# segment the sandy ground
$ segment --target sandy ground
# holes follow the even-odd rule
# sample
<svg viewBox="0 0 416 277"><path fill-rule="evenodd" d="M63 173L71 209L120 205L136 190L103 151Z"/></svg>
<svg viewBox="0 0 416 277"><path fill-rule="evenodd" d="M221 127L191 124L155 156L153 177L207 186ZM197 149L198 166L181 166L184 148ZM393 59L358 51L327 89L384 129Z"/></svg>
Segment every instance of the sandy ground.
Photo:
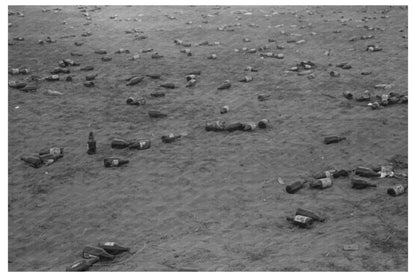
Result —
<svg viewBox="0 0 416 277"><path fill-rule="evenodd" d="M353 169L358 166L374 166L386 164L394 155L401 155L407 164L408 106L399 104L373 111L365 103L345 99L341 94L348 90L358 94L368 90L375 96L392 91L407 94L407 7L330 7L282 6L276 7L102 6L99 11L87 6L90 22L76 6L57 7L19 6L8 9L24 13L24 17L9 15L9 58L9 67L28 66L33 74L44 78L63 58L72 58L83 66L94 65L97 75L93 89L82 86L88 73L70 66L73 82L39 82L37 92L26 93L8 88L9 181L8 186L8 271L64 271L66 266L79 259L82 247L104 241L114 241L138 251L135 255L123 254L110 264L92 266L93 271L408 271L408 194L392 198L385 192L391 185L408 181L402 178L376 179L377 187L363 190L352 190L349 179L336 179L333 187L325 190L304 189L295 194L286 194L285 187L276 181L279 176L287 184L328 168ZM251 132L205 132L205 122L221 119L228 121L257 121L263 118L270 119L270 128ZM35 169L22 162L19 157L52 146L65 147L65 156L54 164ZM285 220L300 206L328 216L325 223L315 223L312 229L300 229ZM152 140L152 148L143 151L110 149L112 138L147 138ZM314 80L286 70L303 60L311 60L317 64ZM260 58L259 52L252 54L236 53L235 48L256 48L265 45L272 47L268 51L284 54L284 59ZM126 86L125 77L134 74L143 76L150 73L162 74L161 81L148 78L134 86ZM131 163L121 168L103 168L103 158L109 156L129 159ZM189 136L171 144L161 143L160 136L170 132L188 132ZM185 88L185 74L194 70L202 71L194 88ZM96 133L98 154L86 155L89 131ZM250 83L240 83L246 65L259 68ZM138 107L124 104L128 96L147 98L147 105ZM179 52L184 47L173 44L175 38L191 43L192 57ZM336 144L324 145L323 138L328 135L344 135L346 140ZM151 120L146 112L153 109L167 112L168 118ZM113 60L104 63L99 55L93 52L98 49L106 49ZM125 34L131 28L138 28L147 39L134 40L135 34ZM145 48L152 48L165 57L151 60L151 53L140 53ZM230 90L215 90L226 78L232 81ZM179 87L172 90L162 89L158 85L171 81ZM378 44L383 48L380 52L365 51L368 44ZM378 90L373 87L379 83L393 84L390 90ZM374 35L373 39L349 41L352 36ZM218 26L238 24L233 31L219 31ZM353 67L346 71L334 66L348 61ZM41 45L36 42L48 36L58 41ZM9 76L9 81L30 79L30 75ZM357 251L343 251L345 244L358 244ZM258 94L271 94L271 98L263 103L257 100ZM230 113L221 115L218 109L223 105L230 105ZM61 91L63 96L44 95L47 89ZM155 91L167 92L165 97L153 98L149 94ZM210 42L220 41L220 45L195 46L206 40ZM291 38L306 40L305 44L287 43ZM114 54L119 48L129 49L131 54ZM330 70L337 70L342 75L337 78L329 75ZM142 56L137 61L129 60L136 52ZM71 52L83 53L83 57L70 57ZM216 60L206 59L212 53L218 54ZM276 50L276 44L282 44L286 49ZM17 36L24 37L24 41L12 41ZM371 75L361 75L361 71L372 71ZM86 37L80 35L88 31L93 35ZM242 42L247 36L252 42Z"/></svg>

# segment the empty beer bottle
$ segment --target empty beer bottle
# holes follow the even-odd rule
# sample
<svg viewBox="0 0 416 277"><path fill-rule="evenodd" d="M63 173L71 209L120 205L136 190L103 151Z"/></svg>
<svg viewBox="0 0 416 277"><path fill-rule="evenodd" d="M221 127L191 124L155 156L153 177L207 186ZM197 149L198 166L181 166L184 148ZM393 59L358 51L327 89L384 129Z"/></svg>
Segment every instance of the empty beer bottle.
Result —
<svg viewBox="0 0 416 277"><path fill-rule="evenodd" d="M145 77L141 77L138 76L131 78L127 84L126 85L128 86L132 86L141 82L144 78Z"/></svg>
<svg viewBox="0 0 416 277"><path fill-rule="evenodd" d="M312 175L312 177L316 179L320 179L330 177L336 178L343 177L347 177L349 174L349 172L345 170L336 170L332 169L334 170L329 170L322 172L317 173Z"/></svg>
<svg viewBox="0 0 416 277"><path fill-rule="evenodd" d="M356 179L355 177L351 179L352 188L357 189L364 189L368 187L376 187L376 184L373 184L369 182L368 181L363 179L357 178Z"/></svg>
<svg viewBox="0 0 416 277"><path fill-rule="evenodd" d="M135 105L139 106L141 105L145 105L146 101L144 98L136 99L132 98L134 97L129 97L126 101L127 104L130 105Z"/></svg>
<svg viewBox="0 0 416 277"><path fill-rule="evenodd" d="M318 179L311 182L310 183L310 188L323 189L327 188L332 186L333 182L332 183L332 178L328 177L320 179Z"/></svg>
<svg viewBox="0 0 416 277"><path fill-rule="evenodd" d="M143 150L148 149L151 147L151 141L147 139L138 139L140 140L135 140L130 142L129 147L131 149Z"/></svg>
<svg viewBox="0 0 416 277"><path fill-rule="evenodd" d="M64 148L57 147L53 147L51 148L45 148L39 151L39 156L46 155L51 155L58 156L62 157L64 154Z"/></svg>
<svg viewBox="0 0 416 277"><path fill-rule="evenodd" d="M213 122L207 122L205 126L206 131L221 131L225 130L225 122L223 121L217 121Z"/></svg>
<svg viewBox="0 0 416 277"><path fill-rule="evenodd" d="M121 253L124 252L130 252L130 248L124 247L114 242L105 242L103 243L98 243L98 247L102 248L110 254L112 255L116 255Z"/></svg>
<svg viewBox="0 0 416 277"><path fill-rule="evenodd" d="M239 80L239 82L250 82L254 79L253 78L252 76L245 76L245 77Z"/></svg>
<svg viewBox="0 0 416 277"><path fill-rule="evenodd" d="M382 175L379 173L374 171L373 169L365 167L357 167L355 170L355 174L362 177L379 177Z"/></svg>
<svg viewBox="0 0 416 277"><path fill-rule="evenodd" d="M223 84L222 84L216 89L220 90L229 89L231 86L231 82L229 80L225 80Z"/></svg>
<svg viewBox="0 0 416 277"><path fill-rule="evenodd" d="M170 135L163 135L161 138L162 142L166 143L170 143L173 142L178 139L181 138L181 135L176 135L172 133L168 134Z"/></svg>
<svg viewBox="0 0 416 277"><path fill-rule="evenodd" d="M393 166L391 165L386 165L384 166L378 166L371 169L379 174L380 174L380 178L391 177L395 176L394 175Z"/></svg>
<svg viewBox="0 0 416 277"><path fill-rule="evenodd" d="M89 134L88 143L87 141L88 146L88 150L87 153L91 155L91 154L95 154L96 152L96 143L93 132L90 132Z"/></svg>
<svg viewBox="0 0 416 277"><path fill-rule="evenodd" d="M295 214L298 215L305 216L311 218L320 222L324 222L326 219L311 211L305 209L299 208L298 207Z"/></svg>
<svg viewBox="0 0 416 277"><path fill-rule="evenodd" d="M172 89L176 88L175 84L171 83L163 83L165 84L161 84L160 87L163 87L168 89Z"/></svg>
<svg viewBox="0 0 416 277"><path fill-rule="evenodd" d="M301 215L296 215L293 217L287 217L287 220L292 222L293 224L303 228L308 228L312 225L313 221L313 219L309 217Z"/></svg>
<svg viewBox="0 0 416 277"><path fill-rule="evenodd" d="M74 263L66 268L66 271L88 271L91 266L95 263L99 261L100 259L99 257L90 255L91 258L87 259L80 260Z"/></svg>
<svg viewBox="0 0 416 277"><path fill-rule="evenodd" d="M120 149L126 148L131 144L127 141L122 139L113 139L111 143L111 148Z"/></svg>
<svg viewBox="0 0 416 277"><path fill-rule="evenodd" d="M22 160L32 167L37 168L38 168L42 165L42 161L39 157L34 155L28 156L25 155L20 158Z"/></svg>
<svg viewBox="0 0 416 277"><path fill-rule="evenodd" d="M295 193L304 187L305 181L297 181L295 182L290 185L286 186L286 191L291 194L294 194Z"/></svg>
<svg viewBox="0 0 416 277"><path fill-rule="evenodd" d="M329 136L324 138L324 143L326 144L337 143L341 141L346 139L346 137L336 136Z"/></svg>
<svg viewBox="0 0 416 277"><path fill-rule="evenodd" d="M118 167L128 163L130 162L128 160L124 160L117 158L105 158L104 161L104 166L107 167Z"/></svg>
<svg viewBox="0 0 416 277"><path fill-rule="evenodd" d="M85 246L82 252L83 259L84 258L89 258L92 256L98 257L101 259L105 259L110 260L114 259L114 255L109 254L107 251L100 247L91 246L87 245L89 246Z"/></svg>
<svg viewBox="0 0 416 277"><path fill-rule="evenodd" d="M406 184L399 184L387 189L387 193L392 196L398 196L402 194L404 194L408 187L408 185Z"/></svg>

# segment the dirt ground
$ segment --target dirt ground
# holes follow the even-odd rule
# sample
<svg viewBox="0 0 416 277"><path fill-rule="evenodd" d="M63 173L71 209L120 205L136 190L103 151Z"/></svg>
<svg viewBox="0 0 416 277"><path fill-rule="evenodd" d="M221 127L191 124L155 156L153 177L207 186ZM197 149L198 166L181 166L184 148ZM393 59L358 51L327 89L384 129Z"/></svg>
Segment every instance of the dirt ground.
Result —
<svg viewBox="0 0 416 277"><path fill-rule="evenodd" d="M90 271L408 271L408 194L390 197L385 190L394 184L408 182L406 177L372 180L378 187L361 190L352 190L349 178L335 179L333 187L323 190L302 189L297 194L288 194L278 177L288 184L317 172L333 168L351 170L359 166L386 165L393 156L401 158L402 176L406 175L408 144L408 104L396 104L373 111L366 103L344 98L343 91L359 94L369 89L373 96L391 92L407 94L408 72L407 7L395 6L334 6L114 6L86 7L90 21L77 6L9 6L9 11L22 12L25 16L9 15L9 68L29 67L30 75L9 75L9 80L26 80L39 86L38 91L26 93L12 88L8 89L8 261L9 271L61 271L78 259L84 246L104 241L114 241L138 251L134 255L122 254L112 262L95 264ZM246 132L205 132L205 121L256 121L263 118L270 119L270 128ZM35 169L20 160L21 155L35 153L44 147L64 146L64 157L51 165ZM32 75L44 77L66 57L81 63L81 67L70 67L73 82L30 81ZM298 228L286 220L286 216L293 216L297 208L311 209L328 217L326 222L314 224L311 229ZM109 144L113 138L147 138L152 140L152 148L145 150L112 149ZM287 70L304 60L312 61L317 65L313 80ZM130 159L129 165L118 168L104 168L103 158L111 156ZM138 85L126 86L125 77L132 75L144 76L151 73L162 74L160 81L145 77ZM82 85L88 73L79 69L91 64L97 76L92 89ZM91 130L96 134L97 155L86 155L88 134ZM162 143L159 137L170 132L190 134L171 144ZM194 70L202 71L194 88L186 88L185 75ZM126 106L126 99L131 96L147 98L146 106ZM192 57L180 52L185 47L174 44L174 38L191 43ZM329 135L346 136L346 141L325 145L322 138ZM252 83L237 82L249 72L243 70L248 66L256 67ZM154 119L148 116L148 110L159 110L168 114L168 118ZM256 48L269 45L269 50L249 54L233 49ZM284 59L261 58L260 52L284 53ZM96 49L106 49L112 60L104 63ZM226 78L233 84L229 90L216 90ZM383 50L376 52L365 51L369 44L378 44ZM171 81L179 87L169 90L158 86ZM358 244L358 251L344 251L343 245ZM353 68L346 70L334 66L347 61ZM64 95L52 96L44 93L49 89L60 91ZM231 107L228 114L219 114L219 108L224 105ZM258 94L271 94L267 101L257 101ZM167 96L156 98L149 94L156 91L165 92ZM389 89L376 89L375 84L392 84ZM49 36L57 42L37 44ZM120 48L128 49L130 54L114 54ZM150 58L155 51L164 56L159 59ZM340 77L330 77L331 70L339 71ZM133 27L143 33L127 34ZM80 57L71 57L70 52L83 53ZM211 54L217 54L217 60L206 59ZM291 38L306 43L287 43ZM213 44L196 46L205 40ZM153 48L154 52L142 53L146 48ZM129 60L138 52L140 59ZM359 39L367 35L373 35L372 39ZM91 31L91 36L80 36Z"/></svg>

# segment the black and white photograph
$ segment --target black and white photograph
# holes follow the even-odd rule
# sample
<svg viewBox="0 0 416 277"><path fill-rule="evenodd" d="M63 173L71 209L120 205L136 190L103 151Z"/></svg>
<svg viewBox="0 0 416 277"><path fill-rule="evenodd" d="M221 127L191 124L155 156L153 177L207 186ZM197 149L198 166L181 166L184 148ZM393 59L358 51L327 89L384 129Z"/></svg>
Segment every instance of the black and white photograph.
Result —
<svg viewBox="0 0 416 277"><path fill-rule="evenodd" d="M409 162L408 67L409 6L405 3L373 4L289 4L252 2L230 3L176 2L99 3L15 4L9 0L2 13L8 12L7 51L7 102L7 142L8 156L3 185L7 199L7 260L6 272L209 272L213 273L264 272L409 272L408 166Z"/></svg>

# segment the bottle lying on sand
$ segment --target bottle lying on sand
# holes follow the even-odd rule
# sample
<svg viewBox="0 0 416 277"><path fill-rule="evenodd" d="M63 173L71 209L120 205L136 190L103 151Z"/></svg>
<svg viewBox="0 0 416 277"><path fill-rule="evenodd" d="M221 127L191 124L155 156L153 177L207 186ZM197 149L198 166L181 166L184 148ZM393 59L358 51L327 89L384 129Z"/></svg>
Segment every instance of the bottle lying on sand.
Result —
<svg viewBox="0 0 416 277"><path fill-rule="evenodd" d="M296 215L293 217L287 217L287 220L293 223L293 224L303 228L307 228L311 227L312 224L314 220L311 218L306 216L300 215Z"/></svg>
<svg viewBox="0 0 416 277"><path fill-rule="evenodd" d="M324 222L326 219L324 217L320 216L317 214L311 211L305 209L299 208L296 211L295 215L300 215L308 217L320 222Z"/></svg>
<svg viewBox="0 0 416 277"><path fill-rule="evenodd" d="M128 80L128 84L127 82L126 86L132 86L137 84L141 82L144 78L145 77L135 76Z"/></svg>
<svg viewBox="0 0 416 277"><path fill-rule="evenodd" d="M316 179L329 178L334 177L332 178L347 177L349 174L349 172L345 170L336 170L332 169L334 170L328 170L326 171L313 174L312 177Z"/></svg>
<svg viewBox="0 0 416 277"><path fill-rule="evenodd" d="M176 88L175 84L171 83L163 83L165 84L161 84L160 87L163 87L169 89L174 89Z"/></svg>
<svg viewBox="0 0 416 277"><path fill-rule="evenodd" d="M185 86L188 87L194 87L196 84L196 79L192 79L188 81Z"/></svg>
<svg viewBox="0 0 416 277"><path fill-rule="evenodd" d="M387 189L387 193L392 196L398 196L402 194L404 194L408 187L408 184L399 184Z"/></svg>
<svg viewBox="0 0 416 277"><path fill-rule="evenodd" d="M40 150L39 152L39 156L51 154L50 155L60 156L58 157L63 157L64 153L64 148L57 147L54 147L50 148L45 148Z"/></svg>
<svg viewBox="0 0 416 277"><path fill-rule="evenodd" d="M231 82L229 80L225 80L223 84L222 84L216 89L220 90L229 89L231 86Z"/></svg>
<svg viewBox="0 0 416 277"><path fill-rule="evenodd" d="M261 129L267 128L267 127L269 124L269 120L267 119L263 119L259 121L257 125L259 125L257 126Z"/></svg>
<svg viewBox="0 0 416 277"><path fill-rule="evenodd" d="M254 79L253 78L252 76L245 76L245 77L239 80L239 82L250 82Z"/></svg>
<svg viewBox="0 0 416 277"><path fill-rule="evenodd" d="M154 110L150 110L149 112L148 110L149 117L154 118L162 118L167 117L167 114L163 113L159 111Z"/></svg>
<svg viewBox="0 0 416 277"><path fill-rule="evenodd" d="M355 174L362 177L380 177L381 175L381 174L377 172L370 168L364 167L357 167L355 170Z"/></svg>
<svg viewBox="0 0 416 277"><path fill-rule="evenodd" d="M11 81L8 83L9 87L17 89L21 89L25 87L27 84L28 83L17 81Z"/></svg>
<svg viewBox="0 0 416 277"><path fill-rule="evenodd" d="M205 127L206 131L224 131L225 129L225 122L223 121L217 121L213 122L207 122Z"/></svg>
<svg viewBox="0 0 416 277"><path fill-rule="evenodd" d="M123 165L129 163L129 160L123 160L119 158L105 158L104 161L104 166L107 167L118 167Z"/></svg>
<svg viewBox="0 0 416 277"><path fill-rule="evenodd" d="M90 258L91 256L95 257L99 257L101 261L101 259L108 260L112 260L114 259L114 255L109 254L107 251L100 247L90 246L85 246L82 252L83 259L84 258Z"/></svg>
<svg viewBox="0 0 416 277"><path fill-rule="evenodd" d="M331 177L325 177L327 178L323 178L311 181L309 184L310 188L321 189L323 189L331 187L333 183Z"/></svg>
<svg viewBox="0 0 416 277"><path fill-rule="evenodd" d="M134 140L130 142L128 147L131 149L143 150L148 149L151 147L151 141L147 139L137 139L139 140Z"/></svg>
<svg viewBox="0 0 416 277"><path fill-rule="evenodd" d="M180 138L181 138L181 135L176 135L172 133L171 133L167 135L163 135L161 138L162 142L166 143L170 143L175 141Z"/></svg>
<svg viewBox="0 0 416 277"><path fill-rule="evenodd" d="M303 188L306 182L307 181L297 181L295 182L290 185L286 186L286 191L291 194L293 194L297 192L298 191Z"/></svg>
<svg viewBox="0 0 416 277"><path fill-rule="evenodd" d="M96 152L96 143L93 132L90 132L89 135L88 141L87 143L88 147L87 154L92 155L90 154L95 154Z"/></svg>
<svg viewBox="0 0 416 277"><path fill-rule="evenodd" d="M329 136L324 138L324 143L326 144L337 143L343 140L346 140L346 137L338 136Z"/></svg>
<svg viewBox="0 0 416 277"><path fill-rule="evenodd" d="M25 155L20 158L22 160L32 167L37 168L39 168L42 164L43 163L39 156L33 155L29 156Z"/></svg>
<svg viewBox="0 0 416 277"><path fill-rule="evenodd" d="M380 174L380 178L391 177L395 176L394 175L394 169L393 165L383 165L385 166L380 166L372 168L372 170Z"/></svg>
<svg viewBox="0 0 416 277"><path fill-rule="evenodd" d="M80 260L74 263L66 268L66 271L88 271L91 266L100 260L100 258L96 256L89 256L92 258Z"/></svg>
<svg viewBox="0 0 416 277"><path fill-rule="evenodd" d="M45 80L52 81L58 81L60 79L59 75L51 75L46 77L45 76Z"/></svg>
<svg viewBox="0 0 416 277"><path fill-rule="evenodd" d="M98 247L102 248L103 249L108 253L112 255L116 255L121 253L124 252L130 252L130 248L124 247L114 242L106 242L102 243L98 243Z"/></svg>
<svg viewBox="0 0 416 277"><path fill-rule="evenodd" d="M127 141L122 139L113 139L111 143L111 148L120 149L127 148L130 144L131 143Z"/></svg>
<svg viewBox="0 0 416 277"><path fill-rule="evenodd" d="M364 189L368 187L376 187L376 184L373 184L369 182L366 180L359 178L353 177L351 180L352 188L357 189Z"/></svg>
<svg viewBox="0 0 416 277"><path fill-rule="evenodd" d="M127 104L130 105L135 105L139 106L141 105L145 105L146 102L144 98L136 99L132 98L134 97L129 97L126 101Z"/></svg>
<svg viewBox="0 0 416 277"><path fill-rule="evenodd" d="M355 100L359 102L370 101L371 97L370 92L367 90L365 91L360 95L357 95L355 98Z"/></svg>

